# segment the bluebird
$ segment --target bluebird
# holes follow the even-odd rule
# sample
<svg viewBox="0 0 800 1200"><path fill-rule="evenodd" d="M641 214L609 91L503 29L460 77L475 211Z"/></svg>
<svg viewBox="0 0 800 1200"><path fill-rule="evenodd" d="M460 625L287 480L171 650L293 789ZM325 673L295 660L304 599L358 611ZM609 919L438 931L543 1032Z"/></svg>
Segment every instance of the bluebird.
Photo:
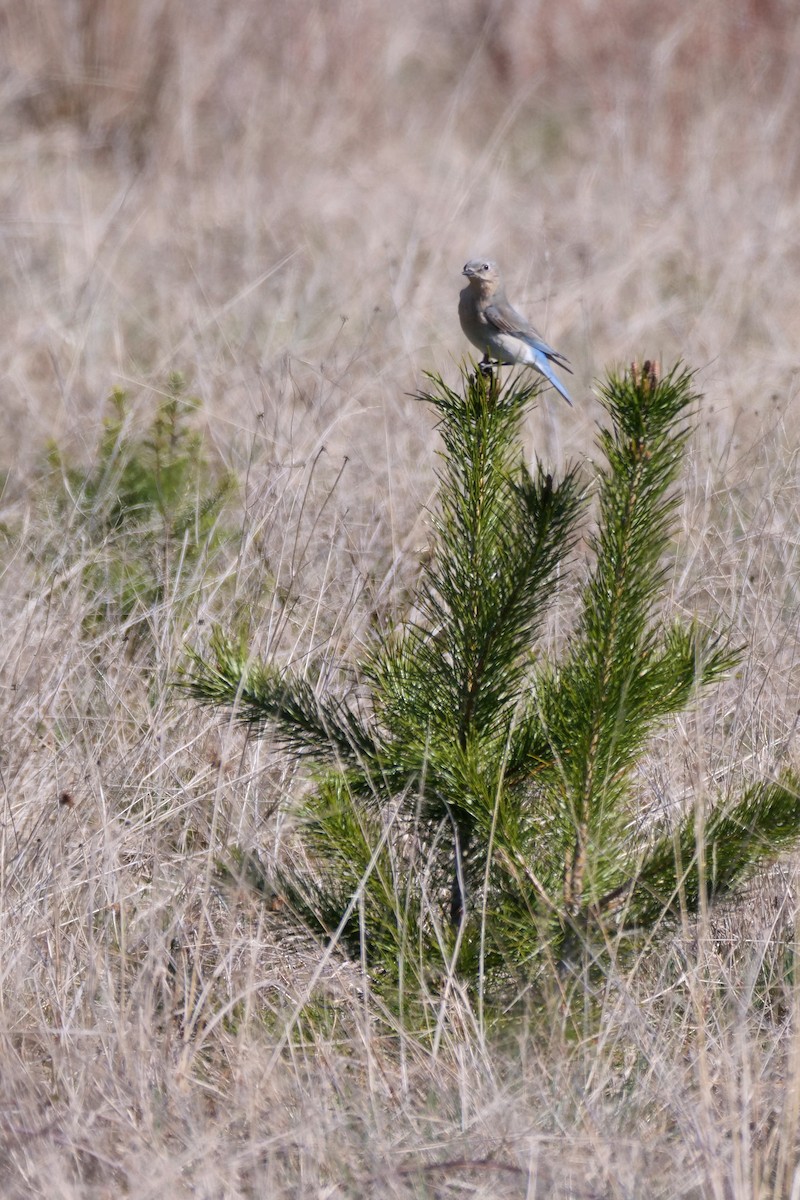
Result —
<svg viewBox="0 0 800 1200"><path fill-rule="evenodd" d="M497 264L490 260L475 259L466 263L462 273L468 278L468 285L460 292L459 315L462 328L469 340L483 352L482 365L488 364L493 358L504 364L519 364L533 367L552 385L571 406L573 402L551 367L551 361L571 373L567 360L545 342L531 324L512 307L506 297L501 276Z"/></svg>

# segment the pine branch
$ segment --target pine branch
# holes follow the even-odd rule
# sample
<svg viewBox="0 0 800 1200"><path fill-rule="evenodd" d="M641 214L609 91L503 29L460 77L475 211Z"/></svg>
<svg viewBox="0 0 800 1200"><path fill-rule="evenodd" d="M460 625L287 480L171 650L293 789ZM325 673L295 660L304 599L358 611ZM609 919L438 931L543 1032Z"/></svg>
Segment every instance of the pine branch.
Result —
<svg viewBox="0 0 800 1200"><path fill-rule="evenodd" d="M689 373L674 373L660 381L650 372L609 380L600 397L613 420L612 428L601 431L600 440L608 465L601 473L599 530L592 541L597 563L584 591L582 616L569 660L558 678L558 696L545 699L545 716L567 790L575 837L564 868L564 901L567 912L576 912L583 903L584 887L593 845L602 845L606 816L614 811L623 786L625 769L635 758L657 715L649 702L654 694L646 685L654 648L650 627L653 603L663 584L665 569L662 563L676 501L669 488L676 478L688 430L683 418L694 400Z"/></svg>
<svg viewBox="0 0 800 1200"><path fill-rule="evenodd" d="M280 671L271 665L249 659L246 649L217 630L211 640L209 660L192 653L192 668L182 680L182 685L196 700L206 705L235 708L237 720L258 730L268 724L273 725L278 740L289 750L325 763L340 763L360 768L380 760L380 743L360 717L342 700L335 698L321 699L307 680Z"/></svg>
<svg viewBox="0 0 800 1200"><path fill-rule="evenodd" d="M781 779L771 782L760 781L750 786L734 805L717 805L709 814L703 830L703 853L699 856L697 843L698 831L695 813L689 812L675 831L666 831L654 839L633 879L619 886L602 899L599 907L603 911L623 910L625 925L649 927L665 914L677 914L682 908L691 914L698 911L703 894L711 901L720 900L729 894L755 871L795 845L800 835L800 776L787 772Z"/></svg>
<svg viewBox="0 0 800 1200"><path fill-rule="evenodd" d="M558 567L572 547L574 521L583 499L575 468L558 485L539 466L533 476L518 460L519 423L536 386L500 388L495 376L469 375L464 397L458 396L434 376L435 390L421 398L433 402L444 416L439 428L445 447L439 517L434 521L439 546L419 596L421 622L407 628L401 641L379 655L369 671L388 701L381 711L391 728L399 722L408 728L409 710L418 711L418 735L437 728L463 746L473 728L493 736L509 704L516 703L520 680L528 667L530 644L553 596Z"/></svg>

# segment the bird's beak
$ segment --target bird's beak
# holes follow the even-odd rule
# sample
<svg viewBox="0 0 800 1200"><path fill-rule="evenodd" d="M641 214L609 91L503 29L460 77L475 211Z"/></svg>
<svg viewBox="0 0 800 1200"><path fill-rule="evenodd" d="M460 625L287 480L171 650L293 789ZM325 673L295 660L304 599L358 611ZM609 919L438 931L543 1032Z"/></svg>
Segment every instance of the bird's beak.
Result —
<svg viewBox="0 0 800 1200"><path fill-rule="evenodd" d="M463 276L471 277L473 273L471 269L467 266L465 266L462 271Z"/></svg>

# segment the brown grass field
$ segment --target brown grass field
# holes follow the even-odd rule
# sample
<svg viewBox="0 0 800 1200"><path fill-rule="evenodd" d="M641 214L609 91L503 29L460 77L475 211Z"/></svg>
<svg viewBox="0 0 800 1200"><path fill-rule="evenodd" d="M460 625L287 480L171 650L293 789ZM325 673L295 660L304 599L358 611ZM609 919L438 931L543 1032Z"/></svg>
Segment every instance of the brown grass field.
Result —
<svg viewBox="0 0 800 1200"><path fill-rule="evenodd" d="M703 397L686 472L670 605L717 620L748 648L734 676L655 742L642 769L643 800L668 807L798 763L800 565L800 13L792 0L568 0L547 6L523 0L288 0L4 0L0 8L0 298L2 808L0 874L0 1194L4 1199L327 1200L476 1197L493 1200L800 1200L800 985L795 977L797 864L785 860L750 884L743 900L682 931L657 958L609 974L601 1008L571 1037L554 1010L487 1037L465 997L452 997L437 1041L380 1022L360 971L287 931L274 907L219 867L236 848L272 862L292 846L291 800L304 786L296 764L174 689L188 646L202 645L211 623L248 623L255 648L298 663L311 652L352 665L376 624L402 606L426 548L438 450L432 414L411 397L431 368L453 383L468 349L455 316L464 260L489 252L503 264L513 300L574 364L573 412L547 391L527 426L530 448L553 467L592 454L599 409L592 385L609 368L648 356L693 367ZM126 389L134 428L146 428L171 371L184 374L209 458L238 481L224 520L239 531L207 560L176 568L159 602L112 621L99 582L114 550L88 541L47 448L87 471L96 459L109 392Z"/></svg>

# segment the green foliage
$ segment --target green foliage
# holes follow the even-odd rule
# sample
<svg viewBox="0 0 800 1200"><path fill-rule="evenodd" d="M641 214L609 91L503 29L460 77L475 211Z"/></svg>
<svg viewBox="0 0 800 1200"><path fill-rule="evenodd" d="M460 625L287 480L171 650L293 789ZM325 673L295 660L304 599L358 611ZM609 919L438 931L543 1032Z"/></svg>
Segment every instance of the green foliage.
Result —
<svg viewBox="0 0 800 1200"><path fill-rule="evenodd" d="M573 619L557 660L543 654L544 628L571 556L589 492L573 467L559 481L520 460L520 427L536 389L477 372L466 376L462 394L435 378L423 398L438 410L443 447L434 553L416 597L415 616L384 637L360 667L370 704L331 694L290 672L250 659L246 648L217 631L206 657L196 655L184 683L200 702L234 707L239 718L257 728L267 724L287 749L317 764L316 787L304 805L302 830L309 863L284 872L278 886L301 922L371 965L385 992L398 998L439 994L453 979L488 991L533 978L549 962L563 971L580 956L594 958L606 945L732 892L752 870L795 842L800 832L800 795L794 778L753 784L741 798L720 799L703 824L692 808L673 826L635 832L641 796L636 769L654 732L724 676L738 656L716 632L662 618L659 605L668 577L678 478L695 402L690 375L677 369L661 380L648 365L607 381L599 396L609 420L598 436L602 459L596 470L597 516Z"/></svg>
<svg viewBox="0 0 800 1200"><path fill-rule="evenodd" d="M91 561L83 576L94 621L126 622L130 631L140 628L149 611L169 596L174 605L186 597L195 570L221 540L220 515L234 484L231 477L211 464L201 435L189 426L194 403L184 395L183 378L173 373L143 435L133 434L133 420L126 393L118 388L112 393L95 462L87 469L69 464L56 446L50 448L49 463L59 479L58 506L89 547Z"/></svg>

